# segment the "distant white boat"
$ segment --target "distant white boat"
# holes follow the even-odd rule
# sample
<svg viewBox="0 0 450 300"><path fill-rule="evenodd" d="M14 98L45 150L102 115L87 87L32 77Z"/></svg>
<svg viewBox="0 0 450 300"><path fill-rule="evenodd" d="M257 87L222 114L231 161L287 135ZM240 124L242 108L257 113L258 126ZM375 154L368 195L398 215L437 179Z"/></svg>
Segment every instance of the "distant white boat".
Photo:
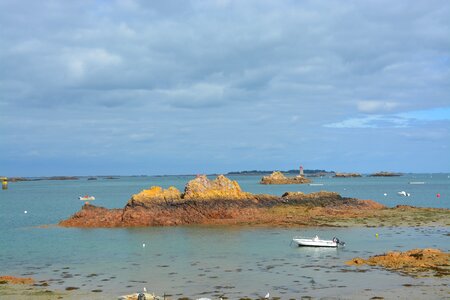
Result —
<svg viewBox="0 0 450 300"><path fill-rule="evenodd" d="M411 194L404 191L401 191L396 193L400 196L405 196L409 197L410 195Z"/></svg>
<svg viewBox="0 0 450 300"><path fill-rule="evenodd" d="M320 239L317 235L313 238L295 237L291 241L295 243L300 247L333 247L335 248L339 246L343 246L346 244L343 242L339 241L339 239L335 237L331 240L324 240Z"/></svg>
<svg viewBox="0 0 450 300"><path fill-rule="evenodd" d="M80 195L79 200L84 201L91 201L96 199L94 198L96 197L92 196L84 195L86 196L81 196Z"/></svg>
<svg viewBox="0 0 450 300"><path fill-rule="evenodd" d="M323 186L323 183L310 183L309 186Z"/></svg>
<svg viewBox="0 0 450 300"><path fill-rule="evenodd" d="M409 184L418 185L425 184L425 182L421 181L412 181L410 182L409 183Z"/></svg>

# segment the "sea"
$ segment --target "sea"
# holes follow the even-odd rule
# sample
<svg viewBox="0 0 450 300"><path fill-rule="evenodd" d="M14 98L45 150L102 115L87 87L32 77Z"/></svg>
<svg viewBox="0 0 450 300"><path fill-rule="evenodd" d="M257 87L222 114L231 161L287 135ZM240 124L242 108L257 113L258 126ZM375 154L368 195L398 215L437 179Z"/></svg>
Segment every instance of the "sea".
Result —
<svg viewBox="0 0 450 300"><path fill-rule="evenodd" d="M344 262L355 257L366 257L392 250L432 247L450 251L449 227L427 227L327 228L321 227L299 228L216 226L194 226L94 229L62 228L57 226L58 222L69 217L80 209L83 203L77 197L85 195L95 195L94 205L121 209L132 195L155 185L165 187L174 186L181 190L194 176L143 176L125 177L119 176L113 179L99 177L94 181L82 176L77 180L44 180L9 183L8 189L0 191L0 275L25 276L48 282L50 289L63 290L69 287L92 293L97 299L116 299L120 295L143 291L144 287L150 292L172 299L186 298L197 299L202 297L235 299L246 298L257 299L267 294L284 299L343 297L363 291L379 292L414 285L434 285L448 290L449 279L415 278L377 268L347 266ZM377 177L341 178L324 177L312 178L314 185L259 185L260 176L236 175L228 177L238 182L245 192L281 195L288 191L316 192L323 190L337 192L346 197L374 200L390 207L401 204L425 207L450 208L450 174L407 174L397 177ZM300 248L290 244L294 236L316 236L323 238L337 237L346 243L345 247L336 249ZM398 196L400 190L409 193L410 197Z"/></svg>

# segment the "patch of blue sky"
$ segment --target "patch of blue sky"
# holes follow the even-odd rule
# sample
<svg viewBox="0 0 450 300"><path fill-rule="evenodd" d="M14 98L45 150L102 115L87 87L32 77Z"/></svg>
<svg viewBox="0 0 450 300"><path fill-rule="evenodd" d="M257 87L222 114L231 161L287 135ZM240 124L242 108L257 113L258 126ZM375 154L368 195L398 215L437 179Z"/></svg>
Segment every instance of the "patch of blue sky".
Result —
<svg viewBox="0 0 450 300"><path fill-rule="evenodd" d="M423 121L435 121L450 120L450 105L449 107L445 107L435 108L424 110L413 111L397 114L399 116L405 118L418 120Z"/></svg>

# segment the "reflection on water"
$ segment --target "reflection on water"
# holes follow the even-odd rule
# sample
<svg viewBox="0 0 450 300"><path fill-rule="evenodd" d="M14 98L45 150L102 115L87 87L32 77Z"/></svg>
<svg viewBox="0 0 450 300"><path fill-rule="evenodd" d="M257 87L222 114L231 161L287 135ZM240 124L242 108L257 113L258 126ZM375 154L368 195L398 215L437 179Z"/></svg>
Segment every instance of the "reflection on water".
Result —
<svg viewBox="0 0 450 300"><path fill-rule="evenodd" d="M204 295L216 296L224 294L230 297L245 296L256 297L270 291L272 296L293 297L300 295L333 296L338 288L341 295L352 293L357 285L359 289L382 289L401 286L406 283L414 284L418 280L381 270L346 266L345 261L357 256L364 257L394 249L403 250L419 247L435 247L448 250L449 246L446 228L380 228L328 229L318 228L297 230L292 229L236 228L210 227L176 227L171 228L107 229L82 230L74 229L28 229L23 232L29 239L51 235L56 243L27 248L25 244L6 244L8 250L2 249L0 264L11 273L49 280L54 287L74 286L90 290L99 289L112 295L134 292L144 287L159 294L178 294L193 297ZM291 238L296 235L312 236L316 234L325 238L339 236L348 243L344 248L309 248L290 245ZM377 232L380 238L374 237Z"/></svg>

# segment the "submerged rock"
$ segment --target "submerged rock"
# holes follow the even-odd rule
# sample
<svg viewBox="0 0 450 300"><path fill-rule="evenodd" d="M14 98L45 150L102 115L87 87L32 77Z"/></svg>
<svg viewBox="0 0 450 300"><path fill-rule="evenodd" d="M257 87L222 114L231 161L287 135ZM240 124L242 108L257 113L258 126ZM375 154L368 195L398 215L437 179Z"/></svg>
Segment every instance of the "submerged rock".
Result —
<svg viewBox="0 0 450 300"><path fill-rule="evenodd" d="M262 184L302 184L309 183L312 181L311 180L303 176L299 175L295 177L287 177L280 172L276 171L271 174L272 175L262 177L261 181L259 182Z"/></svg>
<svg viewBox="0 0 450 300"><path fill-rule="evenodd" d="M428 275L425 273L429 273L434 276L446 276L450 275L450 253L446 253L437 249L427 248L425 249L415 249L403 252L393 251L386 253L387 254L373 256L367 259L359 258L355 258L345 263L348 265L353 265L357 266L366 264L370 266L380 266L390 270L398 271L410 275Z"/></svg>

